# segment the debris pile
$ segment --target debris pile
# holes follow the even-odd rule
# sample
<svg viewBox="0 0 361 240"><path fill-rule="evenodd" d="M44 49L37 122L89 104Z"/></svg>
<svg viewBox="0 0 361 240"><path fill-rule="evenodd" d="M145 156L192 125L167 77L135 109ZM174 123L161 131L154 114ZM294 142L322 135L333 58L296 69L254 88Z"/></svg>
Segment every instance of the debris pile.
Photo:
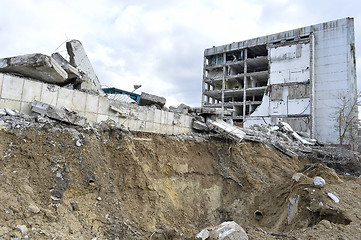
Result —
<svg viewBox="0 0 361 240"><path fill-rule="evenodd" d="M213 228L207 228L203 229L200 233L198 233L196 237L197 239L206 240L232 240L230 239L239 240L248 240L248 237L246 233L243 228L233 221L227 221L229 222L224 222L218 226L217 226Z"/></svg>

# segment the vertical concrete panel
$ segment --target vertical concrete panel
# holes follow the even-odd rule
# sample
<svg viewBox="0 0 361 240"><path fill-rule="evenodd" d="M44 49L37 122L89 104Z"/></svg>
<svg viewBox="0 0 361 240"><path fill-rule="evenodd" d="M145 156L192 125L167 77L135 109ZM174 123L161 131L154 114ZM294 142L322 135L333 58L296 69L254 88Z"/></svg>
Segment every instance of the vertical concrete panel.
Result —
<svg viewBox="0 0 361 240"><path fill-rule="evenodd" d="M98 113L99 98L100 97L95 95L89 94L87 94L86 97L86 110L84 111L91 113Z"/></svg>
<svg viewBox="0 0 361 240"><path fill-rule="evenodd" d="M81 112L85 112L86 110L86 103L87 95L86 93L75 90L73 90L73 94L72 101L73 109L76 111Z"/></svg>
<svg viewBox="0 0 361 240"><path fill-rule="evenodd" d="M144 131L147 132L153 132L154 134L154 123L152 122L146 122L145 125Z"/></svg>
<svg viewBox="0 0 361 240"><path fill-rule="evenodd" d="M108 101L106 97L99 97L98 113L100 114L107 115L109 114L109 105Z"/></svg>
<svg viewBox="0 0 361 240"><path fill-rule="evenodd" d="M90 121L91 122L97 122L97 114L95 113L85 112L84 116L86 117L88 122Z"/></svg>
<svg viewBox="0 0 361 240"><path fill-rule="evenodd" d="M108 120L108 115L100 114L98 114L97 119L97 123L101 123L100 122Z"/></svg>
<svg viewBox="0 0 361 240"><path fill-rule="evenodd" d="M55 85L47 84L42 84L41 101L42 102L55 106L57 106L58 92L58 90L61 88Z"/></svg>
<svg viewBox="0 0 361 240"><path fill-rule="evenodd" d="M186 128L190 128L191 130L192 126L193 118L189 116L186 116L185 122L185 126Z"/></svg>
<svg viewBox="0 0 361 240"><path fill-rule="evenodd" d="M172 135L173 133L173 129L174 129L173 125L165 125L166 127L166 134Z"/></svg>
<svg viewBox="0 0 361 240"><path fill-rule="evenodd" d="M22 101L28 102L32 102L35 100L41 101L41 99L42 87L43 83L29 80L24 79L24 87L22 97Z"/></svg>
<svg viewBox="0 0 361 240"><path fill-rule="evenodd" d="M1 95L2 89L2 85L4 76L5 75L0 73L0 98L2 94Z"/></svg>
<svg viewBox="0 0 361 240"><path fill-rule="evenodd" d="M161 115L162 113L161 118L161 119L160 123L164 125L167 124L168 112L166 111L161 111Z"/></svg>
<svg viewBox="0 0 361 240"><path fill-rule="evenodd" d="M5 75L3 78L2 91L1 98L3 98L11 100L21 101L22 93L23 89L24 79L18 77L14 77L9 75Z"/></svg>
<svg viewBox="0 0 361 240"><path fill-rule="evenodd" d="M154 123L159 123L157 124L161 123L161 121L162 111L161 111L157 109L153 110L154 112Z"/></svg>
<svg viewBox="0 0 361 240"><path fill-rule="evenodd" d="M64 88L60 88L58 92L58 98L56 106L60 108L65 107L69 109L73 109L73 100L72 102L73 96L73 90L68 89Z"/></svg>
<svg viewBox="0 0 361 240"><path fill-rule="evenodd" d="M154 122L154 114L155 114L153 109L147 109L147 115L146 122Z"/></svg>
<svg viewBox="0 0 361 240"><path fill-rule="evenodd" d="M344 96L349 97L354 90L350 87L349 80L355 77L355 76L346 70L353 64L346 58L351 55L350 40L352 41L347 34L352 33L353 35L353 24L348 24L342 20L340 20L337 27L315 32L315 106L315 128L314 130L315 136L319 141L329 143L338 143L338 133L336 129L337 125L336 117L334 117L336 110L340 105L340 100L338 100Z"/></svg>
<svg viewBox="0 0 361 240"><path fill-rule="evenodd" d="M21 109L21 104L20 106L21 102L19 101L3 99L0 99L0 109L5 108L7 108L20 111Z"/></svg>
<svg viewBox="0 0 361 240"><path fill-rule="evenodd" d="M141 108L139 108L136 115L137 115L137 118L141 121L146 121L147 117L147 113L145 109Z"/></svg>
<svg viewBox="0 0 361 240"><path fill-rule="evenodd" d="M162 130L162 125L159 123L154 123L154 132L157 133L163 133L161 132Z"/></svg>
<svg viewBox="0 0 361 240"><path fill-rule="evenodd" d="M21 102L20 105L20 112L22 112L22 113L30 115L32 112L31 107L32 109L32 103L30 102Z"/></svg>
<svg viewBox="0 0 361 240"><path fill-rule="evenodd" d="M173 125L174 117L174 113L170 112L168 112L167 123L169 125Z"/></svg>

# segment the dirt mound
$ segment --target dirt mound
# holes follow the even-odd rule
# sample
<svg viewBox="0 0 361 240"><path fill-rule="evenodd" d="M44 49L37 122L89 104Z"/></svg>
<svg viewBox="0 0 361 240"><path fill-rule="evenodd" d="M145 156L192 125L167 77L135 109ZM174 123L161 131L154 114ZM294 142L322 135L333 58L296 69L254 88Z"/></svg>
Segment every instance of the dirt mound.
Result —
<svg viewBox="0 0 361 240"><path fill-rule="evenodd" d="M168 137L157 135L132 135L112 126L84 129L61 124L50 124L46 123L25 128L3 128L0 132L0 206L0 238L5 239L25 237L37 239L192 239L204 227L217 225L224 221L233 220L246 229L250 239L298 238L305 239L338 239L357 239L361 234L359 223L361 218L361 180L353 177L342 180L334 171L323 164L313 164L307 159L291 159L273 148L259 143L233 143L218 139L210 140L202 137L188 136ZM312 185L313 176L322 176L327 184L321 188ZM302 173L312 181L296 182L291 177L297 173ZM328 195L329 191L338 196L340 202L336 203ZM292 207L297 205L297 211Z"/></svg>

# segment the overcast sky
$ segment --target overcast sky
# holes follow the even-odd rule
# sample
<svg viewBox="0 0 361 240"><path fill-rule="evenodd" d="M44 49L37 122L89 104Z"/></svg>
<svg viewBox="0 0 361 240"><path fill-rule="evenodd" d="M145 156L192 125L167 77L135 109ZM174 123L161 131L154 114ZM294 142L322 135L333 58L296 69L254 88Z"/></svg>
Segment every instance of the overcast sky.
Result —
<svg viewBox="0 0 361 240"><path fill-rule="evenodd" d="M361 55L360 48L361 4L360 0L344 1L324 0L320 1L300 0L190 0L63 0L0 0L1 11L0 18L0 57L8 57L32 53L52 54L60 45L59 52L65 49L63 42L70 39L77 39L81 41L103 86L112 87L132 91L134 83L143 85L136 93L143 91L162 96L167 98L167 105L176 105L183 103L193 106L199 106L201 99L203 52L206 48L230 43L310 25L346 17L355 17L357 72L361 70L360 65Z"/></svg>

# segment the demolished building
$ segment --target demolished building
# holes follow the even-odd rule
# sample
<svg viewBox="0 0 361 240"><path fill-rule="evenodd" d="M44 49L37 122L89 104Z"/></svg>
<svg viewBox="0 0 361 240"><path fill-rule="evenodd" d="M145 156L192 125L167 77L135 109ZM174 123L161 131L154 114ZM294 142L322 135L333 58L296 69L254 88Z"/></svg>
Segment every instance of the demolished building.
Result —
<svg viewBox="0 0 361 240"><path fill-rule="evenodd" d="M104 93L99 80L81 43L77 40L71 40L66 43L69 61L56 52L50 56L42 54L32 54L0 59L0 109L12 109L28 115L36 114L72 124L83 126L88 123L97 123L110 120L133 131L166 134L180 134L192 131L192 117L185 114L171 112L162 108L166 102L164 98L144 93L140 95L134 94L122 94L121 98L111 97L106 94L115 94L120 92L106 89ZM128 102L120 101L123 97L127 97ZM143 103L139 106L136 102ZM150 106L155 104L157 107ZM136 101L132 98L136 97Z"/></svg>
<svg viewBox="0 0 361 240"><path fill-rule="evenodd" d="M248 127L254 124L274 124L281 121L289 123L293 129L326 143L339 143L340 139L338 125L338 110L342 108L342 100L346 104L343 110L349 113L351 119L357 119L357 97L354 28L354 18L346 18L270 35L210 48L204 50L204 61L202 91L202 108L220 108L224 110L233 110L232 116L219 116L224 119L232 120L235 124ZM351 141L356 138L357 130L350 128L348 133L351 137Z"/></svg>

